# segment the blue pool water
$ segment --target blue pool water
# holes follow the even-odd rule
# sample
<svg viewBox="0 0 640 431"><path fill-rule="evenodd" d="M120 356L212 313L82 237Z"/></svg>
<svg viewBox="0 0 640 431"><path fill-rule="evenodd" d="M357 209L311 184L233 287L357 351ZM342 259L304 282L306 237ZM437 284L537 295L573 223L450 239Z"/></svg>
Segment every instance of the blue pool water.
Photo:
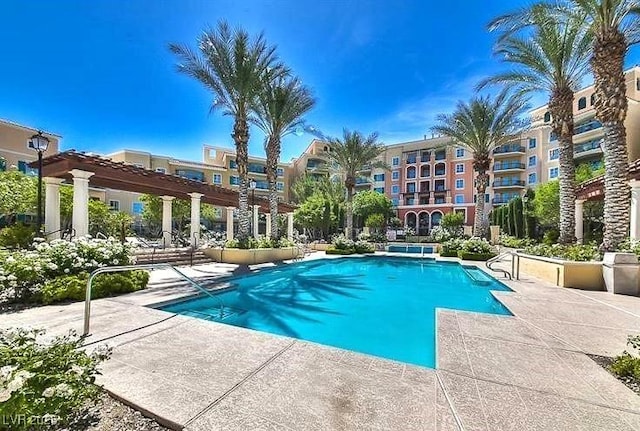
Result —
<svg viewBox="0 0 640 431"><path fill-rule="evenodd" d="M430 254L434 252L434 246L410 245L390 245L386 247L388 252L401 253L415 253L420 254L424 253L426 254Z"/></svg>
<svg viewBox="0 0 640 431"><path fill-rule="evenodd" d="M207 319L266 332L288 336L427 367L435 367L435 308L445 308L508 315L509 311L492 297L489 290L510 290L503 285L476 268L462 266L458 264L419 259L371 256L359 258L325 259L285 265L251 275L229 278L232 288L217 295L225 305L224 319L220 319L220 302L209 297L194 299L161 307L167 311Z"/></svg>

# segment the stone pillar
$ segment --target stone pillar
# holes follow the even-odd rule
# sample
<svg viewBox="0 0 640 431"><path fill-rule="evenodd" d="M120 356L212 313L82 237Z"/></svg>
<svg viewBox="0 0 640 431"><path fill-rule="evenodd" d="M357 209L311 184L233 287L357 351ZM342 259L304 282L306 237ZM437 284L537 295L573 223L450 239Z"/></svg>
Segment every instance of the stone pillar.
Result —
<svg viewBox="0 0 640 431"><path fill-rule="evenodd" d="M575 204L575 233L576 239L579 244L582 244L584 239L583 230L583 208L585 200L576 199Z"/></svg>
<svg viewBox="0 0 640 431"><path fill-rule="evenodd" d="M163 205L162 208L162 228L163 232L162 234L164 247L170 247L172 244L172 201L176 198L172 196L161 196Z"/></svg>
<svg viewBox="0 0 640 431"><path fill-rule="evenodd" d="M271 215L270 213L266 213L265 215L266 221L266 225L265 236L268 238L270 238L272 233L271 226Z"/></svg>
<svg viewBox="0 0 640 431"><path fill-rule="evenodd" d="M73 198L72 225L76 236L80 237L88 235L89 231L89 215L88 211L89 193L89 178L95 173L76 169L70 171L73 177Z"/></svg>
<svg viewBox="0 0 640 431"><path fill-rule="evenodd" d="M234 237L234 207L226 207L226 239L231 241Z"/></svg>
<svg viewBox="0 0 640 431"><path fill-rule="evenodd" d="M46 239L59 239L60 237L60 191L60 185L63 181L62 179L51 177L44 177L43 181L45 185L45 223L44 228L46 233L53 232Z"/></svg>
<svg viewBox="0 0 640 431"><path fill-rule="evenodd" d="M253 235L256 240L259 236L259 210L260 206L258 205L253 205L252 208L252 222Z"/></svg>
<svg viewBox="0 0 640 431"><path fill-rule="evenodd" d="M293 213L287 213L287 237L289 240L293 240L293 226L294 222Z"/></svg>
<svg viewBox="0 0 640 431"><path fill-rule="evenodd" d="M631 199L630 222L630 239L640 240L640 180L630 180L631 192Z"/></svg>
<svg viewBox="0 0 640 431"><path fill-rule="evenodd" d="M200 205L201 197L204 195L200 193L191 193L187 194L191 197L191 213L190 240L193 247L197 246L199 240L200 232Z"/></svg>

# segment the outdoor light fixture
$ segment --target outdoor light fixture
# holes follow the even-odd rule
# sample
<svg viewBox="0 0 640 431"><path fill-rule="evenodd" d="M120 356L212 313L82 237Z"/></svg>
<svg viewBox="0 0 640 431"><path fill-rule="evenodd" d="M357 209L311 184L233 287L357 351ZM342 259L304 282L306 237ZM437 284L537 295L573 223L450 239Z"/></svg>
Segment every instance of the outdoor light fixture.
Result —
<svg viewBox="0 0 640 431"><path fill-rule="evenodd" d="M31 137L28 142L27 147L37 152L38 156L38 177L37 200L37 206L36 229L37 235L42 235L42 178L43 158L43 154L48 148L50 140L39 131L39 132Z"/></svg>

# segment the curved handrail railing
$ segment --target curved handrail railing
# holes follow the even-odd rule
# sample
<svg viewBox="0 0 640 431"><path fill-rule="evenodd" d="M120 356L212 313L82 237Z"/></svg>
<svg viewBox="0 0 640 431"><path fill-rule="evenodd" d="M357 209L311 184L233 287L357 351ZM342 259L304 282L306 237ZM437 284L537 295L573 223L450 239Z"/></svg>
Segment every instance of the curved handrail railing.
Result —
<svg viewBox="0 0 640 431"><path fill-rule="evenodd" d="M90 329L91 295L92 282L97 275L104 273L120 272L136 270L170 269L194 287L217 301L220 306L220 318L224 318L224 304L218 296L213 294L202 286L172 265L165 263L159 264L135 265L103 267L96 269L91 273L87 282L85 297L84 317L83 336L88 336Z"/></svg>
<svg viewBox="0 0 640 431"><path fill-rule="evenodd" d="M514 253L510 251L498 255L486 261L485 264L487 268L494 272L501 272L504 276L510 280L512 280L512 274L505 270L500 268L493 268L492 265L501 261L507 256L511 256L513 260Z"/></svg>
<svg viewBox="0 0 640 431"><path fill-rule="evenodd" d="M69 239L73 239L76 235L76 231L74 228L70 227L71 228L62 228L52 231L43 233L43 237L46 238L56 233L60 233L61 240L62 239L64 239L67 234L69 235Z"/></svg>

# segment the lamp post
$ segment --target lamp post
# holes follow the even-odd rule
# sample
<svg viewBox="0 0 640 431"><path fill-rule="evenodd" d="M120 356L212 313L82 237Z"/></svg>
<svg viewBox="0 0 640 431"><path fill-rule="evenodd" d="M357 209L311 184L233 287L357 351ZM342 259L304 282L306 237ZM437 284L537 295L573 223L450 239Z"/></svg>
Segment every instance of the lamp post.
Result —
<svg viewBox="0 0 640 431"><path fill-rule="evenodd" d="M50 140L39 131L39 132L31 137L28 142L27 147L37 152L38 156L38 177L37 200L37 216L36 221L37 227L36 231L37 235L41 235L42 223L42 179L43 157L43 153L47 150Z"/></svg>
<svg viewBox="0 0 640 431"><path fill-rule="evenodd" d="M257 184L255 180L251 178L249 185L250 188L252 193L251 198L251 215L252 215L251 219L252 227L251 231L255 236L255 231L257 228L257 226L254 226L254 221L253 223L254 217L255 195L255 191Z"/></svg>

